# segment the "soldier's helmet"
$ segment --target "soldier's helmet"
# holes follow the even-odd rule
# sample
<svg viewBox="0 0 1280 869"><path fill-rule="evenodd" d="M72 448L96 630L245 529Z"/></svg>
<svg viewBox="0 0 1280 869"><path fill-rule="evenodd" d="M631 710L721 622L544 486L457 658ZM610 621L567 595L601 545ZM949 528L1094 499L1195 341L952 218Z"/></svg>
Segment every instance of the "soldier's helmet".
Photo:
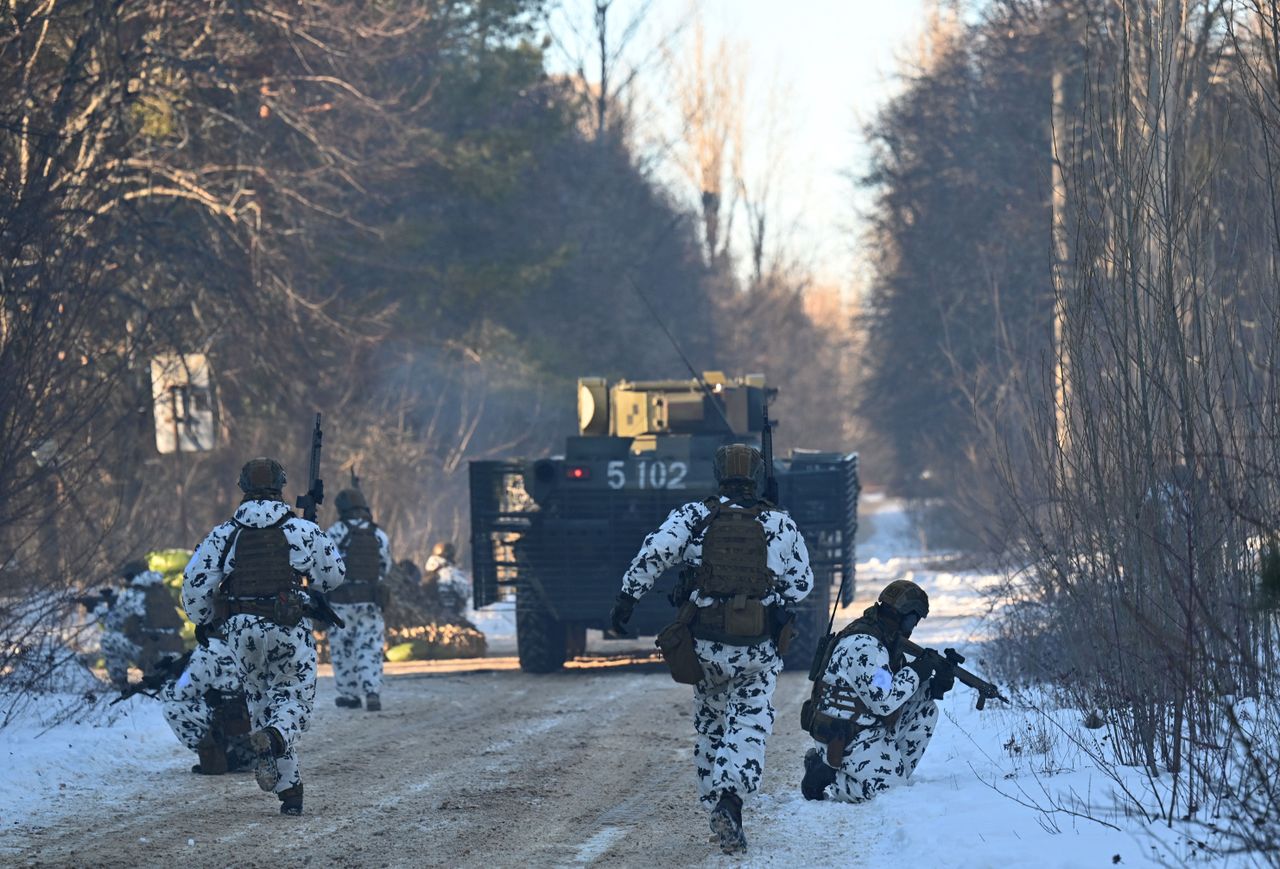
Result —
<svg viewBox="0 0 1280 869"><path fill-rule="evenodd" d="M238 482L239 487L248 498L279 499L287 480L283 466L273 458L259 457L248 461L242 468Z"/></svg>
<svg viewBox="0 0 1280 869"><path fill-rule="evenodd" d="M454 562L456 554L456 550L452 543L442 541L437 543L433 546L432 555L437 556L450 563Z"/></svg>
<svg viewBox="0 0 1280 869"><path fill-rule="evenodd" d="M122 565L119 571L119 576L126 581L130 581L139 575L149 570L149 566L146 560L141 559L137 559L128 562Z"/></svg>
<svg viewBox="0 0 1280 869"><path fill-rule="evenodd" d="M727 444L718 448L713 459L713 469L717 483L722 486L728 483L748 483L754 486L757 492L763 489L766 475L763 456L757 448L744 444Z"/></svg>
<svg viewBox="0 0 1280 869"><path fill-rule="evenodd" d="M335 505L341 518L362 517L367 518L371 515L369 506L361 491L355 488L348 488L339 492L335 500Z"/></svg>
<svg viewBox="0 0 1280 869"><path fill-rule="evenodd" d="M929 615L929 601L927 593L917 584L908 580L894 580L884 588L878 598L878 603L889 607L900 616L915 615L917 620L925 618Z"/></svg>

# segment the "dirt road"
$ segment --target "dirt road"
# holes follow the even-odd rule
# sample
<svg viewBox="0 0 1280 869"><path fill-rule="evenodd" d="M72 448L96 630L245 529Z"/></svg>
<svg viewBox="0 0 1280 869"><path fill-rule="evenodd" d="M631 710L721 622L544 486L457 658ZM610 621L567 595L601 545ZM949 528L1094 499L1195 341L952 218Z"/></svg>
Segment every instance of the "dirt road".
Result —
<svg viewBox="0 0 1280 869"><path fill-rule="evenodd" d="M684 865L723 861L710 843L703 810L699 809L690 757L692 742L690 688L674 684L659 666L628 665L534 677L515 671L404 674L391 677L384 691L385 711L378 713L335 709L331 679L321 678L315 719L301 746L307 811L301 818L281 817L274 798L258 790L250 773L207 779L185 772L193 757L179 752L164 770L140 770L124 798L107 805L81 801L72 813L4 831L23 840L21 862L28 865L163 866L552 866L606 862L616 865ZM771 759L779 762L767 777L765 790L793 789L802 744L791 720L807 683L800 673L785 674L777 696L785 724L769 744Z"/></svg>

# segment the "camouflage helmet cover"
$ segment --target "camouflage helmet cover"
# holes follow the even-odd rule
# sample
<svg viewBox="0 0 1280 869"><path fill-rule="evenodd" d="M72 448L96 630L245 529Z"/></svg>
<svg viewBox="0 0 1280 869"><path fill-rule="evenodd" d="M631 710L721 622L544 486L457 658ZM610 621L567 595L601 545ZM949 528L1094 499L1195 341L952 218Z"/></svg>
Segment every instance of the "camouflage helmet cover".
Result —
<svg viewBox="0 0 1280 869"><path fill-rule="evenodd" d="M433 546L432 555L438 556L450 562L454 561L456 554L456 549L452 543L442 541L437 543Z"/></svg>
<svg viewBox="0 0 1280 869"><path fill-rule="evenodd" d="M717 449L713 462L714 475L718 484L723 484L730 481L741 481L753 483L758 491L762 489L765 479L764 459L759 450L754 447L744 444L735 443L723 445Z"/></svg>
<svg viewBox="0 0 1280 869"><path fill-rule="evenodd" d="M361 491L355 488L348 488L339 492L335 500L335 505L340 515L345 516L352 513L361 512L368 514L370 510L368 503Z"/></svg>
<svg viewBox="0 0 1280 869"><path fill-rule="evenodd" d="M239 488L247 495L280 495L287 481L283 466L273 458L265 457L258 457L248 461L242 468L238 482Z"/></svg>
<svg viewBox="0 0 1280 869"><path fill-rule="evenodd" d="M900 615L915 614L921 619L926 618L929 613L929 601L927 593L917 584L908 580L895 580L885 587L878 597L878 603L888 606Z"/></svg>

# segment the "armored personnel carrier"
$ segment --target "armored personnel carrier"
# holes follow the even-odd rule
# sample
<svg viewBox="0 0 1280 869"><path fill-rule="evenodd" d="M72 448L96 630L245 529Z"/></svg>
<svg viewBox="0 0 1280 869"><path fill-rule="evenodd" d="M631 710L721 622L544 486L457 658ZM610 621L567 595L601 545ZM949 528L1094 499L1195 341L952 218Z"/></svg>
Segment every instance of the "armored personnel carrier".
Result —
<svg viewBox="0 0 1280 869"><path fill-rule="evenodd" d="M578 434L567 439L564 455L521 461L476 461L470 463L471 544L476 607L495 601L503 590L515 590L518 654L523 671L550 673L585 650L587 628L608 629L608 616L623 574L648 534L676 507L716 492L711 460L719 445L732 442L760 444L769 389L762 374L730 379L720 372L705 372L701 380L620 381L611 385L602 377L578 380ZM833 591L845 576L844 595L852 600L859 486L857 454L797 450L774 462L780 506L789 511L807 542L816 584L797 612L797 634L786 663L807 668L819 638L824 635ZM668 596L679 572L673 567L639 604L629 625L641 635L656 634L675 617Z"/></svg>

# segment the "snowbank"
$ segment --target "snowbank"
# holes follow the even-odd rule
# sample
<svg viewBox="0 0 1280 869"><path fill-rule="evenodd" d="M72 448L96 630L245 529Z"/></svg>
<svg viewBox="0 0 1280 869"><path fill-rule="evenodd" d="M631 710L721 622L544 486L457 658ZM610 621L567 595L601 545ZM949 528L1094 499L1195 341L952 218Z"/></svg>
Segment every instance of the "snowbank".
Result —
<svg viewBox="0 0 1280 869"><path fill-rule="evenodd" d="M46 823L91 807L100 808L135 790L138 776L165 777L188 771L196 756L179 744L163 718L159 702L137 696L108 710L86 708L84 716L49 727L42 718L40 705L33 706L0 731L0 764L5 772L0 777L0 855L24 853L18 842L8 840L5 830L37 818ZM75 698L58 694L42 704L47 708L72 702Z"/></svg>

